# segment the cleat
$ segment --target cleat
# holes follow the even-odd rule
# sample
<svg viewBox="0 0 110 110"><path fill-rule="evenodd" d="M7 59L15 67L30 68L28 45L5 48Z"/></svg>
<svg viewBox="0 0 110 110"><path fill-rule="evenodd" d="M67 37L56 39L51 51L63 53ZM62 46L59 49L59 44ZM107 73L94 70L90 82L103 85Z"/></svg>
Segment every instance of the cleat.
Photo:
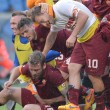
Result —
<svg viewBox="0 0 110 110"><path fill-rule="evenodd" d="M74 104L70 103L69 104L60 106L59 105L58 110L80 110L80 107Z"/></svg>
<svg viewBox="0 0 110 110"><path fill-rule="evenodd" d="M93 104L95 99L94 96L94 89L90 89L89 93L85 98L85 105L84 110L89 110L87 109L91 108L92 104Z"/></svg>

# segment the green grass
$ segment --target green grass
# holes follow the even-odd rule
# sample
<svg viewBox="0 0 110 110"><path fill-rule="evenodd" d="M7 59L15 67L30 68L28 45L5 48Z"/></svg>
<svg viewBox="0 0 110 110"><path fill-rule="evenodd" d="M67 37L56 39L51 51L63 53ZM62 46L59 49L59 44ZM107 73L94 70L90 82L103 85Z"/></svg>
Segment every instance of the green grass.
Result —
<svg viewBox="0 0 110 110"><path fill-rule="evenodd" d="M0 110L6 110L6 107L4 106L0 106Z"/></svg>
<svg viewBox="0 0 110 110"><path fill-rule="evenodd" d="M23 108L18 104L16 104L16 106L15 110L21 110ZM5 106L0 106L0 110L7 110L6 106L4 105Z"/></svg>

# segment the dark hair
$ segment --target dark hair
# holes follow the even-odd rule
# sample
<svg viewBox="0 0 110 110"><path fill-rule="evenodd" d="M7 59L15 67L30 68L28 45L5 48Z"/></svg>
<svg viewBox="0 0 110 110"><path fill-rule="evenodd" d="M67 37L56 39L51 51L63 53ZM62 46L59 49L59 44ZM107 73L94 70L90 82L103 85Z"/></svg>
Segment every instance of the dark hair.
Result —
<svg viewBox="0 0 110 110"><path fill-rule="evenodd" d="M20 11L16 11L12 13L12 17L17 16L22 16L27 17L27 16L24 12Z"/></svg>
<svg viewBox="0 0 110 110"><path fill-rule="evenodd" d="M54 3L56 3L60 0L53 0Z"/></svg>
<svg viewBox="0 0 110 110"><path fill-rule="evenodd" d="M25 25L32 25L33 23L31 19L27 18L22 18L19 22L17 28L19 29Z"/></svg>
<svg viewBox="0 0 110 110"><path fill-rule="evenodd" d="M33 65L37 65L35 64L40 63L42 66L45 62L45 56L42 54L43 53L37 50L33 52L29 57L29 63Z"/></svg>
<svg viewBox="0 0 110 110"><path fill-rule="evenodd" d="M41 11L41 6L36 6L32 8L32 10L31 14L32 12L31 17L32 21L35 22L35 17L41 15L42 14Z"/></svg>

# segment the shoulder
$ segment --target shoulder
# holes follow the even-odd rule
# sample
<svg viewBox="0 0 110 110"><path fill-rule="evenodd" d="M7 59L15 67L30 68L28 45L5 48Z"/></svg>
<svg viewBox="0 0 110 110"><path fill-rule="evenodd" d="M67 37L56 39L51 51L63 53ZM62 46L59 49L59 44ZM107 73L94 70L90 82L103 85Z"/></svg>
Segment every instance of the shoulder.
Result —
<svg viewBox="0 0 110 110"><path fill-rule="evenodd" d="M21 67L21 73L23 74L27 74L28 73L29 74L30 73L29 68L28 62L27 64L26 64L22 66Z"/></svg>

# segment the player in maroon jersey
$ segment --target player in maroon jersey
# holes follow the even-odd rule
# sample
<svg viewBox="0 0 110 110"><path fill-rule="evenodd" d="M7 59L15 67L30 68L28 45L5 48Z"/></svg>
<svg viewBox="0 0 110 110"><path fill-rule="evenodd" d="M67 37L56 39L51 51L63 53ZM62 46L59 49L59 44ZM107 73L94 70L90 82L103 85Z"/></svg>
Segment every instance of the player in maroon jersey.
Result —
<svg viewBox="0 0 110 110"><path fill-rule="evenodd" d="M18 28L20 31L21 35L22 35L27 38L30 42L33 50L38 50L42 51L44 47L47 35L48 35L50 29L41 25L40 25L37 27L33 26L33 22L28 18L23 18L25 19L21 19L21 20L18 24ZM64 29L58 32L57 38L54 45L53 44L52 50L55 50L60 52L66 57L70 56L71 53L73 48L67 48L65 43L66 43L67 38L70 36L71 32L68 31ZM60 41L62 42L59 42Z"/></svg>
<svg viewBox="0 0 110 110"><path fill-rule="evenodd" d="M67 71L57 69L45 64L45 61L43 56L40 51L36 51L30 55L29 59L29 63L23 66L17 67L11 72L11 76L8 82L5 83L5 89L0 93L1 101L0 99L0 104L4 104L5 103L10 99L15 101L23 106L27 107L24 109L24 110L28 107L30 107L33 109L34 105L29 105L27 106L27 104L39 104L34 106L37 108L39 106L44 110L46 110L43 108L45 108L44 104L50 104L54 109L52 110L57 110L56 108L61 104L65 104L63 103L64 100L61 94L61 93L65 95L67 91L67 86L68 84L65 77L64 79L62 76L61 70L63 73L63 71L65 72ZM42 99L43 101L41 102L35 99L36 95L38 100L38 95L35 94L34 97L31 92L26 89L14 88L10 87L14 81L20 74L26 75L26 76L31 78L35 86L35 87L33 86L34 91L36 88L39 95ZM6 92L7 95L3 94ZM57 104L56 102L58 101L59 101ZM61 103L60 104L60 99L61 101ZM55 106L54 103L54 101L55 102ZM68 62L69 64L69 59ZM17 74L14 74L15 73ZM63 90L64 89L66 90ZM20 97L21 96L23 97ZM20 101L21 100L23 101Z"/></svg>
<svg viewBox="0 0 110 110"><path fill-rule="evenodd" d="M59 70L50 66L45 63L45 59L43 55L40 51L35 51L30 55L28 64L21 67L20 66L15 68L16 69L12 70L10 79L4 85L4 90L0 92L0 104L2 104L6 103L9 99L12 100L13 100L22 105L23 107L28 104L36 104L38 105L35 105L36 109L39 108L43 110L47 109L45 105L50 105L53 110L57 110L58 106L62 104L65 104L65 100L63 96L66 96L67 88L68 84L66 80L61 75ZM34 89L37 89L38 93L43 100L44 102L43 104L38 102L36 99L29 90L22 88L16 88L10 87L13 83L15 80L20 74L23 74L31 78L36 88ZM34 105L33 105L31 109L33 110ZM14 74L15 73L17 74Z"/></svg>
<svg viewBox="0 0 110 110"><path fill-rule="evenodd" d="M38 50L42 51L44 47L46 39L47 36L50 29L41 25L37 26L38 27L33 26L33 22L28 18L24 18L26 19L21 19L21 20L18 24L18 29L20 30L21 34L22 35L27 38L30 42L31 46L33 50ZM66 41L70 35L72 33L70 32L65 29L64 29L60 31L59 31L57 35L57 37L55 43L52 48L52 50L57 50L55 51L61 52L61 53L60 57L56 59L57 63L58 68L59 67L65 59L65 58L70 56L73 49L74 48L67 48L66 45ZM62 42L59 42L60 41Z"/></svg>
<svg viewBox="0 0 110 110"><path fill-rule="evenodd" d="M108 0L91 0L91 1L93 8L95 14L97 15L99 19L101 19L106 15L110 13L110 1Z"/></svg>

